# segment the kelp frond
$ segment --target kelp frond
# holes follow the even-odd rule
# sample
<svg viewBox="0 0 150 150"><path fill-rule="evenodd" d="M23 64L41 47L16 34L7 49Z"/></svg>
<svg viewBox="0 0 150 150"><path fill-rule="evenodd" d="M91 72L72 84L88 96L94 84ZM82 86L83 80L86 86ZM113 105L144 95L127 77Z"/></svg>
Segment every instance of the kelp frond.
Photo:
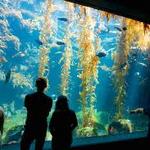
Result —
<svg viewBox="0 0 150 150"><path fill-rule="evenodd" d="M48 68L49 56L49 50L50 52L49 43L49 39L51 35L52 31L51 30L50 22L51 8L51 0L47 0L46 3L46 10L44 18L44 22L43 27L41 31L40 37L39 38L42 43L42 45L40 47L39 62L39 76L41 76L42 78L42 76L46 77L48 75L46 74L48 71L49 66Z"/></svg>
<svg viewBox="0 0 150 150"><path fill-rule="evenodd" d="M66 28L66 35L64 39L66 45L65 50L65 52L64 52L62 57L63 63L61 75L61 93L67 96L68 96L69 85L70 77L70 72L72 61L72 45L71 40L72 34L71 36L71 31L70 31L72 27L71 21L73 17L74 7L71 3L66 3L67 8L69 12L68 16L69 22L69 23Z"/></svg>
<svg viewBox="0 0 150 150"><path fill-rule="evenodd" d="M79 48L80 46L79 53L79 69L80 67L82 71L80 72L78 76L81 80L81 84L82 90L80 93L82 109L82 113L83 117L82 127L94 126L94 122L92 118L94 117L94 108L96 100L95 89L96 89L96 85L98 82L98 73L97 68L99 61L98 57L96 56L96 52L98 48L97 44L95 47L95 40L97 39L94 34L95 20L93 19L89 8L85 8L80 12L82 12L84 17L81 17L80 22L82 29L81 27L81 31L79 39ZM88 107L89 104L89 109L87 109Z"/></svg>

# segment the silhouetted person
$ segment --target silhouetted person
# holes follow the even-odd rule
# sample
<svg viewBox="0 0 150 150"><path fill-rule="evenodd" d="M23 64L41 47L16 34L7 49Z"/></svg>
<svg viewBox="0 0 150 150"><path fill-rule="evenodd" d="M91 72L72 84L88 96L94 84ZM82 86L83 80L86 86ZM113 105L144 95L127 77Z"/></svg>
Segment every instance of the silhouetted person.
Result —
<svg viewBox="0 0 150 150"><path fill-rule="evenodd" d="M46 79L42 78L38 78L36 81L37 92L36 92L32 94L26 95L24 104L27 110L27 116L25 125L25 129L21 140L21 150L29 150L30 148L31 143L35 140L35 150L42 150L42 148L43 148L46 135L47 127L47 118L51 109L52 105L52 99L46 95L44 94L44 90L47 86L47 84Z"/></svg>
<svg viewBox="0 0 150 150"><path fill-rule="evenodd" d="M1 106L0 108L0 138L2 136L3 132L4 119L4 112Z"/></svg>
<svg viewBox="0 0 150 150"><path fill-rule="evenodd" d="M50 131L52 135L52 150L69 150L71 146L72 142L72 132L77 125L77 120L75 112L73 110L69 109L67 97L62 95L60 96L59 96L56 102L56 106L55 110L52 115L49 126Z"/></svg>
<svg viewBox="0 0 150 150"><path fill-rule="evenodd" d="M149 117L150 120L150 107L146 107L148 108L137 108L133 110L130 111L130 113L143 113ZM149 141L150 139L150 121L149 119L148 131L147 136Z"/></svg>

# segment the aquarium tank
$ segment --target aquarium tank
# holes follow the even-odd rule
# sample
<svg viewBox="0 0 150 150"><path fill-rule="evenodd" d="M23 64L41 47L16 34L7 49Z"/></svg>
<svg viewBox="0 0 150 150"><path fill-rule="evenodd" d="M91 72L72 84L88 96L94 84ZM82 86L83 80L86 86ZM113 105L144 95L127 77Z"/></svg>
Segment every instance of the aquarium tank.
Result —
<svg viewBox="0 0 150 150"><path fill-rule="evenodd" d="M144 107L148 105L150 98L150 25L134 20L91 8L59 0L13 0L1 0L0 3L0 107L4 110L5 114L4 132L1 138L3 144L10 144L15 142L19 142L24 129L24 125L26 116L26 110L24 106L24 101L25 95L35 91L35 80L39 77L45 77L48 81L48 87L45 93L53 98L53 107L47 121L49 121L52 113L55 108L55 102L58 95L62 94L68 96L70 108L75 110L79 124L74 133L74 138L97 136L106 136L136 132L147 131L148 118L143 114L130 114L129 110L139 107ZM48 130L46 140L51 140L51 136Z"/></svg>

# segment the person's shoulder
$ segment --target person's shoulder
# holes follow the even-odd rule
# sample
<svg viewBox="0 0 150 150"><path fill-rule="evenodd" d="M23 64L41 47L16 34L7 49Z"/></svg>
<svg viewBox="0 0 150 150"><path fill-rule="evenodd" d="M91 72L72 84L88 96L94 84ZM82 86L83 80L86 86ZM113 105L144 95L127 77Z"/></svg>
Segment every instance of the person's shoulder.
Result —
<svg viewBox="0 0 150 150"><path fill-rule="evenodd" d="M69 111L74 113L75 111L73 109L69 109Z"/></svg>
<svg viewBox="0 0 150 150"><path fill-rule="evenodd" d="M33 97L37 94L35 93L30 93L25 96L26 98Z"/></svg>
<svg viewBox="0 0 150 150"><path fill-rule="evenodd" d="M44 94L47 99L51 100L53 99L49 96L45 94Z"/></svg>
<svg viewBox="0 0 150 150"><path fill-rule="evenodd" d="M71 114L75 114L75 111L71 109L69 109L69 111Z"/></svg>
<svg viewBox="0 0 150 150"><path fill-rule="evenodd" d="M44 95L47 100L48 101L52 102L52 98L49 96L45 94Z"/></svg>

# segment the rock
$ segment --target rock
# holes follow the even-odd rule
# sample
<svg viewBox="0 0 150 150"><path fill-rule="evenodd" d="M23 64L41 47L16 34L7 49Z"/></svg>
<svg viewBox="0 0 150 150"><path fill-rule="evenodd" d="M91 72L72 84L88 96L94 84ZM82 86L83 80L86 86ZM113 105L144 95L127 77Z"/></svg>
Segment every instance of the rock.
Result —
<svg viewBox="0 0 150 150"><path fill-rule="evenodd" d="M108 129L108 134L112 135L116 134L127 133L131 133L132 131L132 125L130 120L126 119L119 119L121 120L113 121L113 122L109 124Z"/></svg>
<svg viewBox="0 0 150 150"><path fill-rule="evenodd" d="M21 137L24 127L23 125L19 125L17 126L16 126L7 131L6 136L4 141L6 142L4 143L10 144L15 143L20 141Z"/></svg>

